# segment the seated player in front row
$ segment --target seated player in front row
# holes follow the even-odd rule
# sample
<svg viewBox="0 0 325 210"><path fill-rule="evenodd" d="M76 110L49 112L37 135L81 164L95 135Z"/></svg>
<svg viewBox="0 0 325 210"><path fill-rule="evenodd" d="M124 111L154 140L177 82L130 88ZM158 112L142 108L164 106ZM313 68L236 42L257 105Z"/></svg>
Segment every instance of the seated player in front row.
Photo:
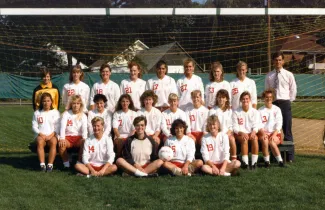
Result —
<svg viewBox="0 0 325 210"><path fill-rule="evenodd" d="M262 97L264 100L264 105L259 110L260 115L262 124L259 133L259 139L262 143L262 151L264 158L265 163L265 167L268 168L270 164L269 147L270 147L272 152L274 156L278 162L280 167L284 167L283 161L279 150L277 145L281 143L281 131L283 120L282 116L281 109L275 105L272 104L274 97L274 89L269 89L262 92Z"/></svg>
<svg viewBox="0 0 325 210"><path fill-rule="evenodd" d="M39 109L35 111L33 116L32 127L35 134L35 140L37 144L37 152L40 163L41 171L52 172L53 168L53 163L56 155L57 137L58 132L59 134L60 120L60 114L58 110L54 109L52 105L53 101L51 95L48 93L43 93L41 96ZM46 145L49 146L48 164L46 168L45 161L45 155L44 148Z"/></svg>
<svg viewBox="0 0 325 210"><path fill-rule="evenodd" d="M172 124L171 131L172 137L168 138L166 142L165 141L165 146L169 146L173 150L174 154L173 158L169 161L167 161L162 165L173 174L179 176L186 175L184 176L189 176L201 168L203 164L202 160L194 160L195 154L195 144L193 140L189 137L185 135L187 127L186 123L180 119L176 119Z"/></svg>
<svg viewBox="0 0 325 210"><path fill-rule="evenodd" d="M185 113L186 113L190 121L191 134L191 138L193 137L196 144L201 145L201 139L202 137L205 133L206 124L209 110L203 105L202 95L200 90L195 90L191 92L191 97L193 104L191 104L185 109Z"/></svg>
<svg viewBox="0 0 325 210"><path fill-rule="evenodd" d="M126 173L133 174L139 177L144 177L152 175L162 166L163 162L162 160L158 159L158 153L157 155L158 146L156 142L150 137L146 135L145 131L146 129L147 121L144 116L139 116L134 119L133 124L135 127L136 131L134 135L129 137L124 145L123 150L123 158L117 158L116 164L123 169Z"/></svg>
<svg viewBox="0 0 325 210"><path fill-rule="evenodd" d="M230 99L228 91L224 89L222 89L217 92L216 99L216 103L214 107L209 111L209 116L213 115L217 116L220 123L221 132L228 134L230 149L231 160L236 160L237 158L237 151L235 139L233 134L232 111L231 107L230 106Z"/></svg>
<svg viewBox="0 0 325 210"><path fill-rule="evenodd" d="M252 143L251 144L251 150L252 156L251 169L255 170L257 166L258 154L258 139L257 134L260 124L259 114L257 110L250 105L251 101L251 97L249 91L245 91L240 95L240 99L242 106L233 112L232 116L233 128L235 135L236 140L241 144L241 151L243 166L244 169L248 169L249 165L248 158L248 142Z"/></svg>
<svg viewBox="0 0 325 210"><path fill-rule="evenodd" d="M84 107L83 101L80 95L72 95L68 105L70 108L70 110L64 112L61 120L60 137L58 142L59 146L59 153L63 161L64 169L70 168L70 164L67 149L72 148L79 148L79 161L81 161L82 152L82 148L84 141L87 137L87 116L83 113Z"/></svg>
<svg viewBox="0 0 325 210"><path fill-rule="evenodd" d="M122 94L119 99L115 109L115 113L113 114L113 118L112 125L114 133L114 144L116 147L117 157L121 157L122 148L124 143L128 137L133 135L135 131L133 124L133 120L137 117L137 113L134 111L135 109L131 96L127 94Z"/></svg>
<svg viewBox="0 0 325 210"><path fill-rule="evenodd" d="M151 90L147 90L141 95L140 99L141 105L142 108L137 112L138 116L145 116L147 120L146 130L146 134L150 136L155 140L158 145L160 144L160 140L159 135L160 137L160 131L162 116L161 111L154 107L158 99L157 95Z"/></svg>
<svg viewBox="0 0 325 210"><path fill-rule="evenodd" d="M96 94L93 99L93 101L95 105L96 108L88 112L88 136L91 136L93 133L92 122L91 122L94 117L98 116L103 118L105 123L104 128L104 135L109 136L111 136L112 113L107 109L105 107L107 100L106 96L102 94Z"/></svg>
<svg viewBox="0 0 325 210"><path fill-rule="evenodd" d="M229 144L228 135L223 132L219 132L221 131L220 127L220 123L216 115L213 115L208 118L207 123L206 129L209 133L202 138L201 151L203 159L206 164L202 166L201 170L206 173L211 175L222 176L228 176L237 171L241 164L238 160L234 160L230 161L229 158L230 154L229 153Z"/></svg>
<svg viewBox="0 0 325 210"><path fill-rule="evenodd" d="M92 126L93 130L93 135L86 139L83 149L82 160L83 163L79 162L75 165L75 169L84 175L89 175L98 177L101 176L109 175L115 172L117 168L115 164L113 164L115 156L113 149L113 143L111 137L104 135L104 118L96 116L91 121Z"/></svg>

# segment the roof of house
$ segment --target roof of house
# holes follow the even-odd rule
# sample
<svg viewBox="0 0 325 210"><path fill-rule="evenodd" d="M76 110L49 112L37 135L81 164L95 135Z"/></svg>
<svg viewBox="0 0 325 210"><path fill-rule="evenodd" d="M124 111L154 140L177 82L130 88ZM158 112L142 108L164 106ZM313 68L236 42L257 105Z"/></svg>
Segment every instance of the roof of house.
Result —
<svg viewBox="0 0 325 210"><path fill-rule="evenodd" d="M280 41L277 43L278 47L278 51L279 50L283 52L293 52L300 53L298 52L313 53L325 53L325 46L322 45L315 42L320 39L314 35L297 35L288 38L285 40Z"/></svg>

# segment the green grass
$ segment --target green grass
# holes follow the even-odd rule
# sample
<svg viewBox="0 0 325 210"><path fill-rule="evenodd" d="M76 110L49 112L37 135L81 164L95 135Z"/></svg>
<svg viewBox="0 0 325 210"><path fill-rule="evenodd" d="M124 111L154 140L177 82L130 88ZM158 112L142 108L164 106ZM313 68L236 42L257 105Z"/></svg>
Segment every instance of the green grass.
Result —
<svg viewBox="0 0 325 210"><path fill-rule="evenodd" d="M324 196L325 192L325 172L324 157L310 156L297 156L296 162L285 168L280 168L274 165L268 170L260 167L255 171L242 171L239 177L214 177L208 176L186 177L177 177L163 176L156 178L144 179L146 178L123 177L116 175L112 177L94 178L78 177L69 172L63 172L56 170L50 174L37 171L38 165L36 155L22 154L1 154L0 159L0 181L1 185L0 202L0 209L299 209L322 209L325 204Z"/></svg>

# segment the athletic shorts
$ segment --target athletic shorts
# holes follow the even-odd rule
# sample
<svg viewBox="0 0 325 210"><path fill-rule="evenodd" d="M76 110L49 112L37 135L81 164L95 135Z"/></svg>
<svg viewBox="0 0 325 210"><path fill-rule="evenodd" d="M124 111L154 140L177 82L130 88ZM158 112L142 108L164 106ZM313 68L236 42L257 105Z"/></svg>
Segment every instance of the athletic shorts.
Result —
<svg viewBox="0 0 325 210"><path fill-rule="evenodd" d="M104 164L100 166L95 166L91 164L92 168L96 171L98 172L99 171L104 167Z"/></svg>
<svg viewBox="0 0 325 210"><path fill-rule="evenodd" d="M177 162L170 162L179 168L183 168L183 167L185 163Z"/></svg>
<svg viewBox="0 0 325 210"><path fill-rule="evenodd" d="M66 136L65 139L70 143L71 147L79 147L80 145L79 141L81 141L82 137L83 136Z"/></svg>
<svg viewBox="0 0 325 210"><path fill-rule="evenodd" d="M196 144L197 144L201 145L201 141L204 133L202 132L191 132L191 133L196 139Z"/></svg>
<svg viewBox="0 0 325 210"><path fill-rule="evenodd" d="M276 141L274 142L278 145L282 143L282 137L281 133L278 133L277 135L278 141ZM270 138L271 137L271 133L266 133L266 135Z"/></svg>
<svg viewBox="0 0 325 210"><path fill-rule="evenodd" d="M239 136L238 134L234 133L234 137L236 141L237 141L237 140ZM250 133L247 133L248 136ZM249 139L248 141L250 141ZM256 133L256 135L257 135L257 134Z"/></svg>

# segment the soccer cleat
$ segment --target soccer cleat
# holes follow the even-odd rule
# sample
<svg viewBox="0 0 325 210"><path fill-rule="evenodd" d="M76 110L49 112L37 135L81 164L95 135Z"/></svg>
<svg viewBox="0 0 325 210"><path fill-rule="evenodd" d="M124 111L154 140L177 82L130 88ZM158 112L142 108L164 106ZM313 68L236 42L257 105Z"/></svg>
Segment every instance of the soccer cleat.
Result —
<svg viewBox="0 0 325 210"><path fill-rule="evenodd" d="M63 171L69 171L70 169L70 167L66 167L64 166L62 170Z"/></svg>
<svg viewBox="0 0 325 210"><path fill-rule="evenodd" d="M270 162L269 161L265 161L264 164L265 168L269 169L270 165Z"/></svg>
<svg viewBox="0 0 325 210"><path fill-rule="evenodd" d="M46 171L47 172L52 172L53 170L53 165L49 166L51 165L48 165Z"/></svg>
<svg viewBox="0 0 325 210"><path fill-rule="evenodd" d="M251 170L256 170L257 168L257 163L256 163L251 166Z"/></svg>
<svg viewBox="0 0 325 210"><path fill-rule="evenodd" d="M284 161L280 161L279 163L279 167L285 167L284 163L282 162Z"/></svg>
<svg viewBox="0 0 325 210"><path fill-rule="evenodd" d="M249 168L249 165L245 163L243 163L242 166L243 169L246 170Z"/></svg>
<svg viewBox="0 0 325 210"><path fill-rule="evenodd" d="M40 167L40 171L45 172L46 172L46 166L45 165L41 165Z"/></svg>

